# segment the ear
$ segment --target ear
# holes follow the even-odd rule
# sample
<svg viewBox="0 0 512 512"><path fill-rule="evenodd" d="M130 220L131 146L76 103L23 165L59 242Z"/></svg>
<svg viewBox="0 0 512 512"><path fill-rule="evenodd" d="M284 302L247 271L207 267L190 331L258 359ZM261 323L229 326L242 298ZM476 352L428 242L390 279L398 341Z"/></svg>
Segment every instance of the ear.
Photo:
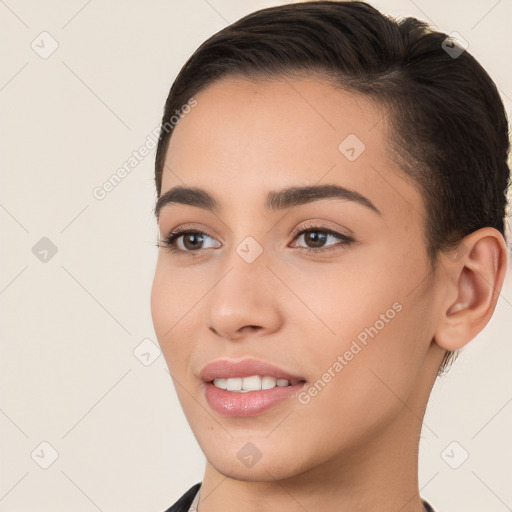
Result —
<svg viewBox="0 0 512 512"><path fill-rule="evenodd" d="M501 233L494 228L486 227L478 230L465 237L458 246L456 250L441 256L444 269L446 298L442 304L442 315L434 336L435 342L444 349L452 351L460 349L478 335L488 323L494 311L506 275L508 251L506 243Z"/></svg>

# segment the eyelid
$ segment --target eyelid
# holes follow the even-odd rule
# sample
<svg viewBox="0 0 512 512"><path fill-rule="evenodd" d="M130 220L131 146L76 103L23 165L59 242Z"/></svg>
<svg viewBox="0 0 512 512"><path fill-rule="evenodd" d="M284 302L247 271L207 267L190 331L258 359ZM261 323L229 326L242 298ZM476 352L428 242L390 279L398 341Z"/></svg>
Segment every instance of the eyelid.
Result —
<svg viewBox="0 0 512 512"><path fill-rule="evenodd" d="M186 223L177 226L177 227L167 230L162 230L164 234L159 237L165 240L169 238L172 234L185 234L189 232L197 232L206 235L211 238L223 244L224 240L213 231L201 224L193 223Z"/></svg>
<svg viewBox="0 0 512 512"><path fill-rule="evenodd" d="M347 238L352 238L352 231L347 228L339 228L333 227L327 224L320 220L316 221L309 220L302 223L293 230L292 237L294 237L304 231L313 230L320 230L328 232L334 236L338 236ZM344 234L343 229L348 232Z"/></svg>

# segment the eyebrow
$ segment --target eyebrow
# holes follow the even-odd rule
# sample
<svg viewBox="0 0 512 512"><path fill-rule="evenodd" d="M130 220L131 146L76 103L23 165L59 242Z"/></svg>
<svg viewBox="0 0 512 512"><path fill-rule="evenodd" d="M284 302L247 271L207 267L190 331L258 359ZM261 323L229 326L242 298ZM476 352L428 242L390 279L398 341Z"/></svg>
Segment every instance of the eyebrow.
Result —
<svg viewBox="0 0 512 512"><path fill-rule="evenodd" d="M381 215L380 211L368 198L353 190L335 184L326 184L314 186L295 186L276 191L267 192L264 205L267 211L278 211L325 199L335 199L356 202ZM157 220L163 207L172 204L181 204L198 207L213 212L218 212L222 209L220 202L206 190L195 187L175 186L160 196L155 205L154 212Z"/></svg>

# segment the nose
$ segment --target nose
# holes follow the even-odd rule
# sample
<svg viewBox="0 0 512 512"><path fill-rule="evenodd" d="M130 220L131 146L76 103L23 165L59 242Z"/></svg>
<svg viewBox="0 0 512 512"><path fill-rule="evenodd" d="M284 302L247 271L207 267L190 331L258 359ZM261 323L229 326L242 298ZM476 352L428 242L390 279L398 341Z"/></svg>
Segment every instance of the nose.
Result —
<svg viewBox="0 0 512 512"><path fill-rule="evenodd" d="M263 253L255 261L248 263L234 250L223 266L222 276L216 284L209 295L209 306L207 318L208 327L216 336L229 340L236 341L248 336L263 336L274 332L279 329L283 319L278 294L274 294L270 291L277 286L276 278L267 267L267 262Z"/></svg>

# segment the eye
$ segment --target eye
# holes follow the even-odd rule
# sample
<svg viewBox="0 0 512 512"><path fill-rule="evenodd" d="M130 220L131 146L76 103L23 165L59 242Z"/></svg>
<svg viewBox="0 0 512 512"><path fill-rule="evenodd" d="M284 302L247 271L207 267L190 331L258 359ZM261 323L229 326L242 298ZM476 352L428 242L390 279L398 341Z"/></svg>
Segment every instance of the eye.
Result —
<svg viewBox="0 0 512 512"><path fill-rule="evenodd" d="M214 245L204 246L205 240L215 241L214 239L207 234L199 230L182 228L178 228L170 233L162 240L157 243L157 247L164 247L174 253L196 256L200 251L202 249L213 247L220 247L220 244L216 246Z"/></svg>
<svg viewBox="0 0 512 512"><path fill-rule="evenodd" d="M340 247L346 246L353 242L355 239L334 230L329 227L318 225L300 226L294 237L294 241L298 240L302 238L307 245L301 247L307 249L307 254L314 253L320 253L335 250ZM339 242L325 246L330 239Z"/></svg>

